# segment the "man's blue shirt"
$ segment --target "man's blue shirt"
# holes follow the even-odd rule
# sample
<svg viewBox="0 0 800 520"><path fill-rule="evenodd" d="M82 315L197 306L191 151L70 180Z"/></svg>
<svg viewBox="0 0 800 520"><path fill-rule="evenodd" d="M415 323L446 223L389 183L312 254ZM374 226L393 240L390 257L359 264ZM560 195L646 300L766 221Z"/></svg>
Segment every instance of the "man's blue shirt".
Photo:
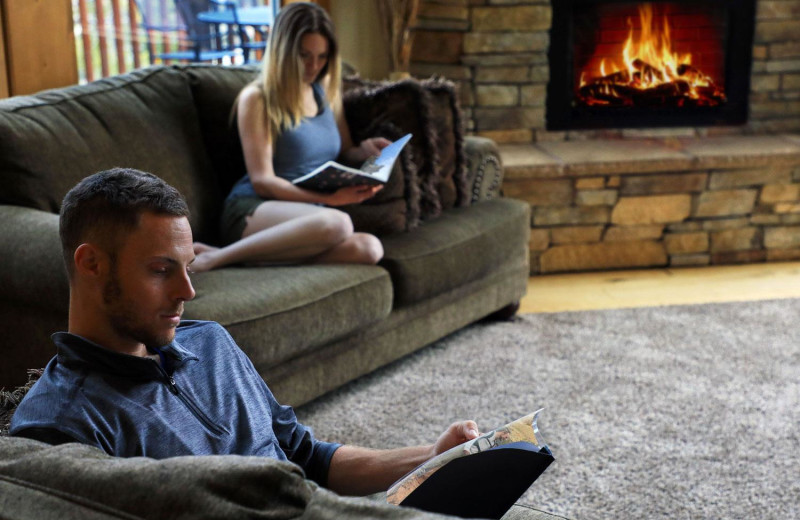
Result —
<svg viewBox="0 0 800 520"><path fill-rule="evenodd" d="M278 403L249 360L222 326L213 322L185 321L177 328L174 341L161 349L163 362L114 352L73 334L57 333L53 337L58 353L48 364L43 375L26 396L13 416L10 433L46 440L60 437L95 446L111 455L122 457L144 456L160 459L174 456L231 454L261 456L293 461L302 467L310 478L325 486L331 457L339 445L316 440L311 430L298 422L292 408Z"/></svg>

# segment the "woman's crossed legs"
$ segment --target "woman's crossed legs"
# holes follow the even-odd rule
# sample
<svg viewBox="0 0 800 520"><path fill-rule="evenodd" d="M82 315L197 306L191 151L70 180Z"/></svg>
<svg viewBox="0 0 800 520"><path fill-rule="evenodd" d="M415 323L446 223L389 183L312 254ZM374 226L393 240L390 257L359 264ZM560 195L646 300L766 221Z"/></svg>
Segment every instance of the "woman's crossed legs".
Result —
<svg viewBox="0 0 800 520"><path fill-rule="evenodd" d="M378 238L370 234L354 232L351 219L347 214L336 209L304 203L272 200L261 203L247 220L241 239L219 249L199 242L194 243L195 260L192 264L193 272L202 272L229 264L300 263L344 263L375 264L383 257L383 248Z"/></svg>

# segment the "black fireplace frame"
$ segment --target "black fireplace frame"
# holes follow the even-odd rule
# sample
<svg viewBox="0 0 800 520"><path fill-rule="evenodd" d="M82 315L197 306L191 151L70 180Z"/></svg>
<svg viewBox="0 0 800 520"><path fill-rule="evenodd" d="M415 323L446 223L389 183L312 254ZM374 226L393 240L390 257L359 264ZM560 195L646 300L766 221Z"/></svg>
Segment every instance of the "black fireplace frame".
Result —
<svg viewBox="0 0 800 520"><path fill-rule="evenodd" d="M669 108L591 107L573 104L574 94L573 56L572 43L574 39L573 15L577 10L602 4L670 3L687 3L696 4L699 0L551 0L553 12L548 58L550 66L550 77L547 88L546 121L547 130L556 131L590 129L723 126L743 125L747 123L752 59L752 50L755 22L756 0L701 0L706 3L723 8L726 16L726 34L722 37L725 50L725 86L727 103L715 107Z"/></svg>

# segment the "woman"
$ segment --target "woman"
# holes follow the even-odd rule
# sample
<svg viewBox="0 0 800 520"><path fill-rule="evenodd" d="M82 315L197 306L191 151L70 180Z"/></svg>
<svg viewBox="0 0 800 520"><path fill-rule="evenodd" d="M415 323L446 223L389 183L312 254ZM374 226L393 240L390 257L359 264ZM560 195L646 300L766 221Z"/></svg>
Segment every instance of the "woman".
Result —
<svg viewBox="0 0 800 520"><path fill-rule="evenodd" d="M313 3L299 2L290 4L282 9L271 31L259 79L244 87L237 100L237 121L243 149L247 173L233 188L225 203L222 219L223 234L230 244L220 249L199 242L194 245L195 259L191 270L199 272L234 263L351 263L376 264L384 253L380 241L373 235L355 232L348 214L331 207L359 203L375 195L380 187L352 186L330 193L315 192L297 187L290 181L307 173L329 160L338 159L342 162L361 163L391 143L384 138L372 138L353 145L340 100L341 66L332 22L324 10Z"/></svg>

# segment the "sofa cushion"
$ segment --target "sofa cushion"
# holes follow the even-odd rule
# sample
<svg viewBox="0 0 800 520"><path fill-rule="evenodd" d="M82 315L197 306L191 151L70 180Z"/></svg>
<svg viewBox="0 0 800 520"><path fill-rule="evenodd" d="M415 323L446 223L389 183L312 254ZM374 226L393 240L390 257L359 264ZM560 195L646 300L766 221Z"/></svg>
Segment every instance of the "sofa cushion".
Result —
<svg viewBox="0 0 800 520"><path fill-rule="evenodd" d="M254 66L221 66L205 64L190 64L178 68L187 75L198 114L205 147L217 176L219 191L223 197L227 195L235 182L245 175L246 171L234 108L235 101L242 88L257 78L258 68Z"/></svg>
<svg viewBox="0 0 800 520"><path fill-rule="evenodd" d="M186 303L185 319L213 319L227 328L261 373L283 362L378 322L390 314L392 303L392 289L389 277L385 270L374 266L346 265L307 265L303 266L243 267L232 267L194 275L193 281L197 294L194 300Z"/></svg>
<svg viewBox="0 0 800 520"><path fill-rule="evenodd" d="M220 196L207 188L216 185L216 179L203 145L199 122L186 76L177 70L166 67L153 67L83 85L42 92L32 96L22 96L0 101L0 184L0 203L23 206L58 213L65 193L83 178L98 171L118 166L136 168L156 174L179 190L186 198L192 213L190 220L197 239L206 240L217 233Z"/></svg>
<svg viewBox="0 0 800 520"><path fill-rule="evenodd" d="M485 276L509 258L520 256L520 247L526 256L529 233L530 209L527 203L511 199L497 199L474 204L468 208L456 208L443 212L439 218L426 222L411 234L402 234L386 237L383 241L385 253L380 265L388 270L392 279L396 306L406 305L432 297Z"/></svg>

